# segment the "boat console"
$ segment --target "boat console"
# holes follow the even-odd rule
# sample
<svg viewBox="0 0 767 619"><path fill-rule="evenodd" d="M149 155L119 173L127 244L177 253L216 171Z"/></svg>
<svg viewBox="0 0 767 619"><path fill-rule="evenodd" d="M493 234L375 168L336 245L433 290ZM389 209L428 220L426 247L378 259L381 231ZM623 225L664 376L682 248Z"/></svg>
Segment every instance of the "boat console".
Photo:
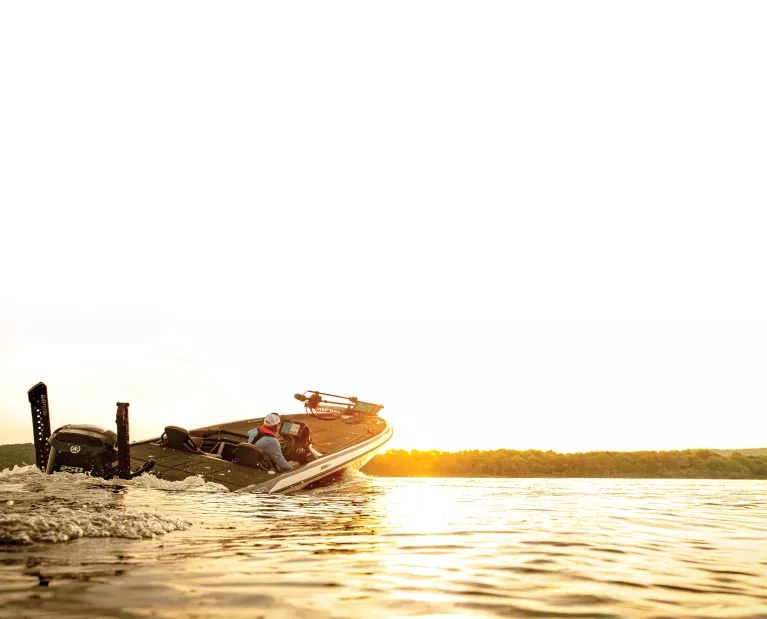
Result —
<svg viewBox="0 0 767 619"><path fill-rule="evenodd" d="M294 460L304 464L313 458L311 448L311 440L309 428L305 423L286 421L282 421L278 431L278 439L281 443L283 455L287 460Z"/></svg>

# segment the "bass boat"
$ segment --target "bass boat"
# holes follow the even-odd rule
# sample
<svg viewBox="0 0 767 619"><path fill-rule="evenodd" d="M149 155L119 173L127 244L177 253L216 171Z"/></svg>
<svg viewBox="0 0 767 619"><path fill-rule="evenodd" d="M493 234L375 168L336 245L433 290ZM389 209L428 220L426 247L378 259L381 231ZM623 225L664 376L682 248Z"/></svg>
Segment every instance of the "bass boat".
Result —
<svg viewBox="0 0 767 619"><path fill-rule="evenodd" d="M293 396L304 405L304 413L282 415L277 434L285 459L299 463L297 468L282 473L267 454L248 440L263 423L263 417L234 421L190 430L177 426L166 426L159 437L130 443L129 438L128 403L117 403L117 432L90 425L66 425L50 433L47 387L39 382L28 393L33 419L37 466L47 472L86 473L108 479L116 476L127 479L149 472L161 479L176 481L195 476L220 484L231 490L245 489L273 493L290 492L334 481L344 469L359 469L371 459L393 435L392 427L378 414L384 406L347 397L312 390Z"/></svg>

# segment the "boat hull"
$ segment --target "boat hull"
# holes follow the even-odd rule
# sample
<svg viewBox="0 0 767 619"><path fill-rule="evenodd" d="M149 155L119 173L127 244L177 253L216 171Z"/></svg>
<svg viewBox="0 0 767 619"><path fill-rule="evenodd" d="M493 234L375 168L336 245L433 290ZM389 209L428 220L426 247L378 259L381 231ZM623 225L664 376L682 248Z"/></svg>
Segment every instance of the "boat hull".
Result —
<svg viewBox="0 0 767 619"><path fill-rule="evenodd" d="M247 489L257 491L265 491L271 493L281 493L294 492L346 469L360 469L376 455L394 434L390 426L385 431L363 443L359 444L337 453L325 456L294 471L282 474L273 481L255 485Z"/></svg>

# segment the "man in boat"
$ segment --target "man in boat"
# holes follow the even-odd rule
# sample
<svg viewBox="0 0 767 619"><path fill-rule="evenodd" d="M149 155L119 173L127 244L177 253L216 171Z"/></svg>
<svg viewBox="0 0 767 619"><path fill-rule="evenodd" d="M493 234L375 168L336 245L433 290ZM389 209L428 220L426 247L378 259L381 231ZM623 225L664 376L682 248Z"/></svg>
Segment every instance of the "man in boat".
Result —
<svg viewBox="0 0 767 619"><path fill-rule="evenodd" d="M263 425L256 429L250 430L248 434L248 442L265 451L279 471L288 471L299 467L299 463L293 461L289 462L284 458L278 436L278 431L281 419L277 413L270 413L264 419Z"/></svg>

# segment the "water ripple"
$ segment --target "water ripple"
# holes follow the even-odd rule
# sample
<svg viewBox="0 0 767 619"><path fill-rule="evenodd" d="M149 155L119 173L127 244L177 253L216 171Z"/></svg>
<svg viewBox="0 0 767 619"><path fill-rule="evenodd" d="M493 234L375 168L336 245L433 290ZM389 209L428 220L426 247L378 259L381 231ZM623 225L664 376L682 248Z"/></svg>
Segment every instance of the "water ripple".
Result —
<svg viewBox="0 0 767 619"><path fill-rule="evenodd" d="M767 617L767 482L644 480L556 480L378 479L352 474L338 485L289 496L229 492L199 479L173 483L147 477L129 482L106 482L76 475L43 476L31 466L0 474L0 619L32 617L231 617L327 617L460 616L537 617Z"/></svg>

